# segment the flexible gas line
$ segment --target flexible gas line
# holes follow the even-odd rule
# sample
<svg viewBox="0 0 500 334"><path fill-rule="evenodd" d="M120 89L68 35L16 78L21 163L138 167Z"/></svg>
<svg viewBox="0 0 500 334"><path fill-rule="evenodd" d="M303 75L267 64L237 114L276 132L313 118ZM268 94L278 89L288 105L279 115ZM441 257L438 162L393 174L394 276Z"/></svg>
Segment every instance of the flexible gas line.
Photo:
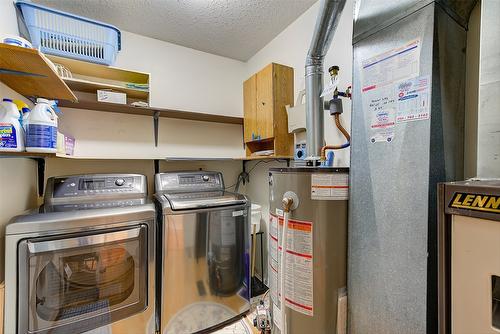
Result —
<svg viewBox="0 0 500 334"><path fill-rule="evenodd" d="M320 160L325 162L326 158L326 150L333 150L346 148L350 146L350 136L349 134L342 125L340 121L340 115L335 113L334 117L335 119L335 123L340 132L343 134L347 141L345 144L339 145L327 145L322 147L321 150L321 156Z"/></svg>

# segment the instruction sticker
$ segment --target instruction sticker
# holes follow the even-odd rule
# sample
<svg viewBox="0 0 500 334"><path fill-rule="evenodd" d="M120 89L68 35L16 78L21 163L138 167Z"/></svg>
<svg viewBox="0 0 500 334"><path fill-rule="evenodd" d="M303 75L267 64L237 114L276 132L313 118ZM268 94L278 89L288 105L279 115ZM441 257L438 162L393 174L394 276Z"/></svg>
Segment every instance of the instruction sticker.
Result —
<svg viewBox="0 0 500 334"><path fill-rule="evenodd" d="M372 143L381 142L385 142L389 143L393 141L395 132L395 125L399 116L409 113L407 108L414 102L418 103L409 91L407 97L403 100L399 101L399 95L402 91L408 84L401 86L402 81L416 77L419 73L420 45L420 39L416 39L403 45L362 61L362 96L363 110L368 116L370 123L370 135L369 139ZM404 90L403 95L408 91Z"/></svg>
<svg viewBox="0 0 500 334"><path fill-rule="evenodd" d="M349 177L348 173L313 173L311 176L311 199L316 200L347 200L349 195Z"/></svg>
<svg viewBox="0 0 500 334"><path fill-rule="evenodd" d="M392 85L383 87L378 89L367 91L363 97L365 104L365 109L370 116L371 120L370 126L371 130L371 135L370 140L372 143L379 142L391 142L394 137L394 130L396 114L396 104L395 91Z"/></svg>
<svg viewBox="0 0 500 334"><path fill-rule="evenodd" d="M290 219L288 222L286 250L286 269L284 278L285 294L285 300L286 306L306 315L313 316L313 226L312 222ZM278 305L281 297L281 285L279 280L281 269L281 258L283 251L281 238L282 238L284 219L271 213L270 218L269 241L269 277L271 296L274 304Z"/></svg>
<svg viewBox="0 0 500 334"><path fill-rule="evenodd" d="M313 305L313 226L312 222L303 221L290 219L288 223L286 250L285 293L285 302L286 306L296 311L309 316L313 316L314 312Z"/></svg>
<svg viewBox="0 0 500 334"><path fill-rule="evenodd" d="M423 76L399 82L396 86L397 96L397 113L396 122L399 123L411 121L424 120L429 119L430 115L429 111L430 97L430 76Z"/></svg>
<svg viewBox="0 0 500 334"><path fill-rule="evenodd" d="M403 45L362 61L362 93L403 80L415 77L419 75L420 45L420 39L416 39Z"/></svg>
<svg viewBox="0 0 500 334"><path fill-rule="evenodd" d="M280 309L274 302L273 305L273 322L276 327L280 330L281 330L282 326L281 321L282 323L282 314Z"/></svg>
<svg viewBox="0 0 500 334"><path fill-rule="evenodd" d="M269 269L268 271L271 295L272 300L276 303L278 303L278 291L279 287L278 276L278 267L279 263L278 254L278 217L272 213L270 214L269 229L269 261Z"/></svg>

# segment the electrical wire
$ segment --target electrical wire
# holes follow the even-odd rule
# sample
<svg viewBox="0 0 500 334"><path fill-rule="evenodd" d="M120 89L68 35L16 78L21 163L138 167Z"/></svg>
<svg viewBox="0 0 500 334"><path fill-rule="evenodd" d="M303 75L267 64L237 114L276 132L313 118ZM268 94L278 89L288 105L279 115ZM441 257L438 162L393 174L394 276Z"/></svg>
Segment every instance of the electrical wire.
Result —
<svg viewBox="0 0 500 334"><path fill-rule="evenodd" d="M239 184L243 183L244 184L249 182L250 180L250 174L259 164L263 163L267 164L273 162L287 162L287 160L285 159L271 159L267 160L260 160L247 172L243 172L243 171L239 174L237 178L237 182L227 187L225 187L225 190L231 189L231 188L235 187L235 192L238 192L239 188Z"/></svg>

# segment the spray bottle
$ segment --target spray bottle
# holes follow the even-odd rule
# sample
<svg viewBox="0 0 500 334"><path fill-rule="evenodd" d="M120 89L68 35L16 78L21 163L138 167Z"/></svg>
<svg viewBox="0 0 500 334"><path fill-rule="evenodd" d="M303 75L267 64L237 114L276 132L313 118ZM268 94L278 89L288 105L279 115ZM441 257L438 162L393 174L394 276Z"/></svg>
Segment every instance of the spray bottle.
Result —
<svg viewBox="0 0 500 334"><path fill-rule="evenodd" d="M0 151L7 152L20 152L25 150L24 142L24 133L21 124L19 120L20 116L17 106L13 103L11 99L4 98L0 105Z"/></svg>

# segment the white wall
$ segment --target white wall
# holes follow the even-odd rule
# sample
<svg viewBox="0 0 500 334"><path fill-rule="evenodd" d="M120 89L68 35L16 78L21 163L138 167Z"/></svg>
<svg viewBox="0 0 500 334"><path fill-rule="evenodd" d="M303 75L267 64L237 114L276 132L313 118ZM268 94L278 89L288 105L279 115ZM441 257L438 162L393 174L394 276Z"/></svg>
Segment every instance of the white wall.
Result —
<svg viewBox="0 0 500 334"><path fill-rule="evenodd" d="M191 49L124 31L122 31L122 49L114 66L151 73L151 106L216 114L243 117L243 112L241 79L245 70L245 63L235 60Z"/></svg>
<svg viewBox="0 0 500 334"><path fill-rule="evenodd" d="M6 35L18 35L19 31L17 25L17 20L16 15L15 8L12 1L8 0L0 0L0 38Z"/></svg>
<svg viewBox="0 0 500 334"><path fill-rule="evenodd" d="M272 61L290 66L295 69L294 76L295 97L305 87L304 72L305 60L312 36L320 3L317 2L247 62L246 71L243 81ZM340 85L341 91L351 84L352 70L352 26L353 0L348 0L341 17L329 51L325 59L325 86L329 81L328 67L335 65L340 66ZM260 204L263 208L263 219L262 224L263 230L267 231L267 224L269 217L268 168L273 167L280 167L287 166L283 163L274 162L269 164L261 163L252 171L249 184L245 187L245 191L253 202ZM335 144L344 143L345 140L336 128L333 119L325 111L325 136L328 144ZM335 152L335 166L349 166L349 149L345 149ZM344 113L341 118L345 128L350 132L350 120L351 104L349 100L344 100ZM251 169L256 163L248 163L247 171ZM264 265L264 276L267 277L267 265ZM264 263L267 264L267 254L265 254ZM267 245L267 233L265 235L265 245ZM261 267L259 263L257 269Z"/></svg>
<svg viewBox="0 0 500 334"><path fill-rule="evenodd" d="M244 156L242 140L242 129L240 125L213 123L164 118L159 119L159 147L154 147L153 122L152 117L63 108L63 113L60 118L59 130L63 133L76 137L75 156L105 159L163 159L167 157L206 157L235 158Z"/></svg>

